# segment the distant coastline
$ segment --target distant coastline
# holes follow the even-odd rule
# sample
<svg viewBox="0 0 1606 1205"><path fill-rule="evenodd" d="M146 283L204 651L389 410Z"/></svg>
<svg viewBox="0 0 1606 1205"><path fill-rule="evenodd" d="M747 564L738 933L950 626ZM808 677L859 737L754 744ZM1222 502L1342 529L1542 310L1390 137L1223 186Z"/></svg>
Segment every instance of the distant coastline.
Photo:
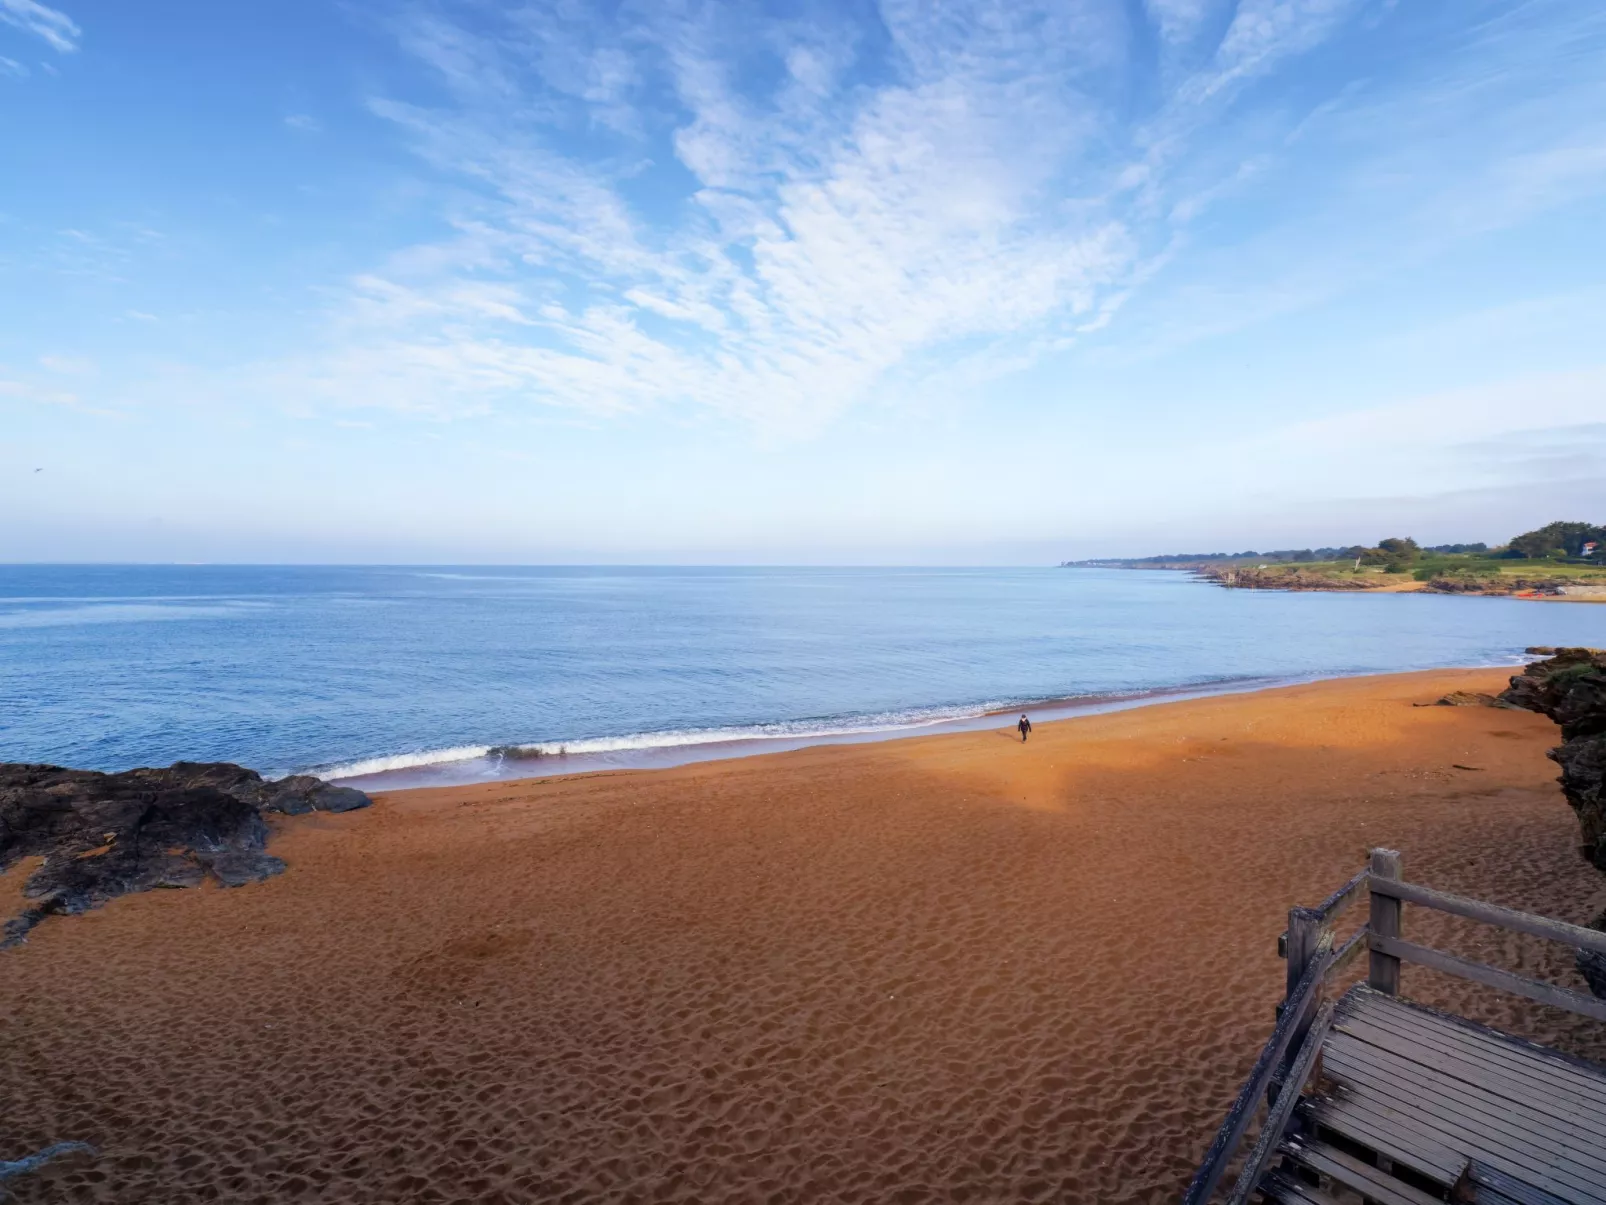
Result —
<svg viewBox="0 0 1606 1205"><path fill-rule="evenodd" d="M1606 602L1606 528L1586 523L1554 522L1492 548L1483 543L1423 546L1407 536L1383 539L1375 546L1324 547L1263 552L1168 554L1137 558L1110 558L1061 562L1061 568L1177 569L1223 587L1232 589L1452 594L1577 602Z"/></svg>

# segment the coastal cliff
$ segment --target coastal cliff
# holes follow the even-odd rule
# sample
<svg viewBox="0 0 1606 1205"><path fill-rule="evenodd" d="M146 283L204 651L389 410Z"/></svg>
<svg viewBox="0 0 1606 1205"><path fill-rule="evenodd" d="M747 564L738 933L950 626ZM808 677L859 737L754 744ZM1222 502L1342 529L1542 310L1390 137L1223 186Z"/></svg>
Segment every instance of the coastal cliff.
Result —
<svg viewBox="0 0 1606 1205"><path fill-rule="evenodd" d="M1528 666L1499 697L1502 702L1544 714L1560 725L1563 743L1547 755L1561 767L1560 787L1578 817L1581 854L1598 869L1606 873L1606 651L1587 648L1534 648L1527 651L1548 656ZM1606 998L1606 957L1581 952L1577 965L1596 995ZM1594 920L1593 927L1606 930L1606 911Z"/></svg>
<svg viewBox="0 0 1606 1205"><path fill-rule="evenodd" d="M1606 651L1586 648L1532 649L1549 656L1528 666L1501 695L1501 701L1546 715L1560 725L1563 744L1548 754L1562 769L1560 781L1564 794L1579 817L1582 854L1599 869L1606 873Z"/></svg>
<svg viewBox="0 0 1606 1205"><path fill-rule="evenodd" d="M29 906L0 929L0 947L16 942L47 915L80 913L121 895L161 887L192 887L210 878L226 886L238 886L281 873L285 863L265 851L270 834L266 814L298 815L315 811L342 812L369 805L368 795L305 775L270 782L254 771L230 763L177 763L167 768L145 768L110 774L47 765L0 763L0 873L27 857L44 859L23 887Z"/></svg>

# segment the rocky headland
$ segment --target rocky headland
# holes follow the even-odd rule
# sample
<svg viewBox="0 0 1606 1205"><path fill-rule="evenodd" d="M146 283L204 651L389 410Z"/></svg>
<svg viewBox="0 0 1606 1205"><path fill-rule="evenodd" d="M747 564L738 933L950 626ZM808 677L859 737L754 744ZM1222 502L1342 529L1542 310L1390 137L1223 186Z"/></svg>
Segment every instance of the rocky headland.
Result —
<svg viewBox="0 0 1606 1205"><path fill-rule="evenodd" d="M178 763L166 768L142 768L111 774L35 764L0 763L0 873L26 858L43 858L23 887L27 908L0 927L0 947L19 941L47 915L81 913L118 896L163 887L195 887L210 877L225 886L238 886L281 873L285 863L265 851L271 833L265 816L348 811L370 804L367 794L304 775L269 782L256 772L230 763Z"/></svg>
<svg viewBox="0 0 1606 1205"><path fill-rule="evenodd" d="M1577 583L1558 577L1482 576L1447 574L1419 582L1408 576L1342 573L1277 566L1255 567L1226 566L1196 568L1192 570L1198 577L1226 588L1291 591L1332 591L1363 592L1376 590L1503 597L1561 597L1578 589Z"/></svg>
<svg viewBox="0 0 1606 1205"><path fill-rule="evenodd" d="M1598 869L1606 873L1606 651L1588 648L1529 648L1528 652L1545 656L1511 679L1509 688L1499 696L1501 702L1544 714L1560 725L1563 743L1547 755L1561 767L1560 786L1579 819L1581 854ZM1596 995L1606 997L1606 958L1593 954L1579 954L1578 965ZM1594 920L1593 927L1606 930L1606 912Z"/></svg>
<svg viewBox="0 0 1606 1205"><path fill-rule="evenodd" d="M1194 570L1200 578L1227 588L1296 591L1363 591L1377 589L1389 584L1384 580L1374 577L1348 576L1342 577L1296 569L1273 568L1222 567Z"/></svg>

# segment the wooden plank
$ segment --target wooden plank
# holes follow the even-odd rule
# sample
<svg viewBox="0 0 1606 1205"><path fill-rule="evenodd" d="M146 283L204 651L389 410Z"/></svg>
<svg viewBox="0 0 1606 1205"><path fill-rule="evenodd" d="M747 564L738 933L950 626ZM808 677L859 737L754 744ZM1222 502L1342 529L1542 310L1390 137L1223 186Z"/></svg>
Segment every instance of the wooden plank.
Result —
<svg viewBox="0 0 1606 1205"><path fill-rule="evenodd" d="M1525 1075L1468 1050L1446 1051L1365 1019L1350 1017L1337 1026L1338 1032L1371 1045L1396 1057L1435 1068L1445 1074L1485 1087L1504 1098L1521 1101L1561 1122L1579 1125L1606 1144L1606 1117L1597 1098L1573 1091L1542 1077Z"/></svg>
<svg viewBox="0 0 1606 1205"><path fill-rule="evenodd" d="M1424 1122L1434 1117L1444 1124L1461 1126L1468 1135L1483 1134L1491 1141L1520 1151L1530 1150L1575 1158L1606 1185L1606 1142L1577 1124L1557 1119L1527 1104L1449 1077L1418 1064L1368 1062L1356 1057L1357 1050L1330 1044L1324 1053L1324 1070L1337 1082L1348 1081L1420 1111Z"/></svg>
<svg viewBox="0 0 1606 1205"><path fill-rule="evenodd" d="M1334 1024L1338 1031L1387 1049L1398 1056L1425 1063L1477 1083L1497 1083L1521 1098L1543 1099L1567 1111L1581 1111L1600 1116L1601 1130L1606 1131L1606 1082L1546 1059L1520 1045L1483 1042L1445 1026L1420 1025L1376 1011L1341 1014Z"/></svg>
<svg viewBox="0 0 1606 1205"><path fill-rule="evenodd" d="M1306 1100L1300 1110L1308 1121L1342 1135L1387 1157L1448 1188L1462 1176L1470 1162L1465 1155L1441 1144L1437 1136L1423 1132L1406 1122L1379 1116L1377 1110L1330 1098Z"/></svg>
<svg viewBox="0 0 1606 1205"><path fill-rule="evenodd" d="M1334 892L1314 909L1326 921L1331 921L1361 894L1368 884L1369 870L1363 869L1344 885Z"/></svg>
<svg viewBox="0 0 1606 1205"><path fill-rule="evenodd" d="M1438 1026L1506 1049L1515 1048L1526 1054L1580 1073L1595 1083L1606 1083L1606 1064L1588 1060L1516 1035L1495 1029L1460 1015L1442 1011L1416 1001L1374 993L1363 985L1356 985L1346 995L1349 999L1346 1007L1373 1010L1411 1022Z"/></svg>
<svg viewBox="0 0 1606 1205"><path fill-rule="evenodd" d="M1525 1183L1474 1160L1467 1171L1469 1182L1499 1195L1517 1205L1569 1205L1565 1200L1533 1185ZM1475 1197L1475 1201L1487 1198Z"/></svg>
<svg viewBox="0 0 1606 1205"><path fill-rule="evenodd" d="M1489 966L1393 937L1374 932L1368 940L1375 960L1379 956L1416 963L1444 973L1458 976L1600 1021L1606 1021L1606 1001Z"/></svg>
<svg viewBox="0 0 1606 1205"><path fill-rule="evenodd" d="M1373 884L1371 891L1491 925L1548 939L1580 949L1606 954L1606 932L1432 889L1396 879L1379 881Z"/></svg>
<svg viewBox="0 0 1606 1205"><path fill-rule="evenodd" d="M1203 1205L1211 1199L1226 1170L1226 1165L1242 1140L1274 1073L1281 1064L1303 1012L1306 1002L1320 990L1331 953L1329 949L1319 949L1317 956L1312 959L1294 997L1288 1001L1266 1045L1208 1149L1185 1194L1183 1205Z"/></svg>
<svg viewBox="0 0 1606 1205"><path fill-rule="evenodd" d="M1377 1099L1353 1098L1342 1100L1326 1098L1307 1107L1307 1116L1317 1124L1341 1134L1439 1182L1454 1183L1471 1162L1467 1154L1447 1145L1446 1135L1430 1127L1412 1111L1402 1112ZM1495 1152L1479 1152L1477 1161L1523 1182L1534 1183L1561 1197L1569 1205L1599 1205L1606 1200L1589 1187L1556 1180L1545 1172L1538 1173Z"/></svg>
<svg viewBox="0 0 1606 1205"><path fill-rule="evenodd" d="M1368 1090L1421 1110L1424 1115L1440 1119L1444 1126L1457 1126L1467 1137L1504 1145L1511 1150L1541 1152L1578 1164L1579 1172L1606 1191L1606 1141L1573 1122L1556 1118L1529 1105L1425 1067L1396 1060L1369 1062L1357 1057L1360 1051L1330 1041L1324 1054L1324 1067L1331 1079L1365 1085Z"/></svg>
<svg viewBox="0 0 1606 1205"><path fill-rule="evenodd" d="M1347 1187L1379 1205L1443 1205L1442 1200L1415 1188L1331 1145L1318 1140L1292 1138L1284 1143L1282 1150L1289 1157Z"/></svg>
<svg viewBox="0 0 1606 1205"><path fill-rule="evenodd" d="M1328 972L1329 977L1339 975L1359 953L1367 949L1368 930L1364 927L1358 929L1336 950Z"/></svg>
<svg viewBox="0 0 1606 1205"><path fill-rule="evenodd" d="M1333 1002L1323 1002L1309 1025L1302 1044L1293 1058L1276 1101L1271 1104L1256 1143L1246 1161L1229 1199L1230 1205L1245 1205L1254 1192L1269 1159L1284 1135L1303 1086L1313 1070L1334 1013Z"/></svg>
<svg viewBox="0 0 1606 1205"><path fill-rule="evenodd" d="M1589 1064L1532 1042L1479 1027L1460 1019L1416 1015L1412 1012L1393 1008L1341 1009L1338 1024L1346 1027L1356 1025L1385 1029L1424 1046L1456 1052L1470 1059L1485 1062L1539 1083L1551 1084L1558 1090L1606 1104L1606 1076Z"/></svg>
<svg viewBox="0 0 1606 1205"><path fill-rule="evenodd" d="M1340 1205L1334 1198L1316 1188L1299 1182L1293 1178L1274 1172L1268 1179L1265 1191L1269 1199L1281 1205Z"/></svg>
<svg viewBox="0 0 1606 1205"><path fill-rule="evenodd" d="M1365 888L1369 872L1363 869L1344 885L1314 908L1306 910L1318 914L1323 922L1329 925ZM1278 937L1278 958L1286 958L1289 934L1287 930Z"/></svg>
<svg viewBox="0 0 1606 1205"><path fill-rule="evenodd" d="M1401 901L1381 892L1379 886L1389 880L1398 880L1400 875L1400 855L1395 850L1373 849L1370 855L1370 872L1369 876L1370 910L1368 922L1370 955L1368 983L1373 989L1391 995L1398 994L1400 986L1400 958L1378 945L1379 941L1399 939L1401 931Z"/></svg>
<svg viewBox="0 0 1606 1205"><path fill-rule="evenodd" d="M1411 1128L1434 1136L1439 1144L1471 1158L1477 1158L1522 1179L1546 1187L1584 1194L1586 1200L1606 1202L1606 1170L1578 1162L1555 1136L1543 1141L1531 1140L1529 1131L1457 1107L1457 1102L1448 1102L1401 1086L1397 1081L1356 1070L1353 1066L1338 1067L1335 1060L1324 1065L1329 1077L1350 1089L1343 1096L1344 1104L1388 1112L1393 1120L1409 1119Z"/></svg>
<svg viewBox="0 0 1606 1205"><path fill-rule="evenodd" d="M1341 1000L1335 1025L1344 1027L1356 1021L1389 1029L1406 1039L1437 1048L1467 1052L1469 1056L1554 1085L1556 1090L1598 1101L1606 1110L1606 1069L1516 1036L1504 1034L1467 1020L1356 987Z"/></svg>

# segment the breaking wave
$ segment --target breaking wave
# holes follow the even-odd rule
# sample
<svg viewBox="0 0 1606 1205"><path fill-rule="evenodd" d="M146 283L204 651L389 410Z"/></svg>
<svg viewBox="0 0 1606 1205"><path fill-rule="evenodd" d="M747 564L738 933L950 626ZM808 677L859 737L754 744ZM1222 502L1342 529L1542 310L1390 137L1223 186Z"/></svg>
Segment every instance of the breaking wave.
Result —
<svg viewBox="0 0 1606 1205"><path fill-rule="evenodd" d="M913 729L960 719L980 717L1011 703L1001 701L963 707L930 708L824 720L783 721L748 725L666 730L619 735L492 745L464 745L365 758L343 763L313 768L309 771L327 779L342 779L477 760L508 761L627 752L754 741L843 737Z"/></svg>

